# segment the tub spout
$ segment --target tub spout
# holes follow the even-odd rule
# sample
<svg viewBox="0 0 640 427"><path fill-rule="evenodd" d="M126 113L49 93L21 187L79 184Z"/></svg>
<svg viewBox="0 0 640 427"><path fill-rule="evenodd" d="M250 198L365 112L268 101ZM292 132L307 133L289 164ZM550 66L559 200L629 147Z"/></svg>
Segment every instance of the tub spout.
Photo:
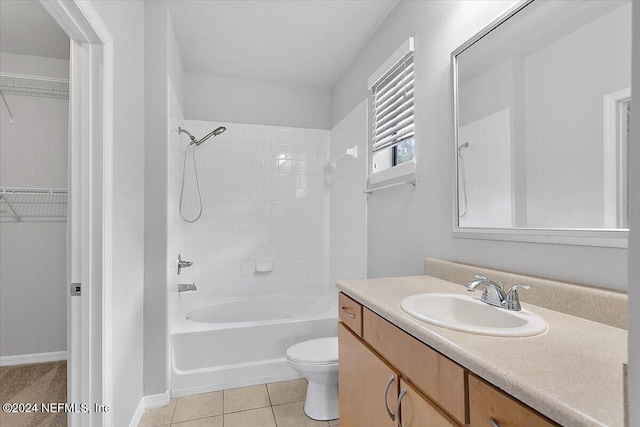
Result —
<svg viewBox="0 0 640 427"><path fill-rule="evenodd" d="M193 284L179 284L178 287L178 292L192 291L196 291L197 289L194 282Z"/></svg>

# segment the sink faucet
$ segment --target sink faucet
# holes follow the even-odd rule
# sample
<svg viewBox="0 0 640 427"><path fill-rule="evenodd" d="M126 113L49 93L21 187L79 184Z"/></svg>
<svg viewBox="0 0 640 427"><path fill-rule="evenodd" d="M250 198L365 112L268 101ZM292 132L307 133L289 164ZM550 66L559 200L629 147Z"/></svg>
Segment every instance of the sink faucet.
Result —
<svg viewBox="0 0 640 427"><path fill-rule="evenodd" d="M512 287L505 293L501 286L484 276L479 274L474 274L475 280L466 284L466 287L469 292L475 291L478 286L483 286L482 293L480 300L491 305L513 311L520 311L521 307L518 296L517 289L530 289L531 286L526 284L517 284Z"/></svg>
<svg viewBox="0 0 640 427"><path fill-rule="evenodd" d="M466 284L466 287L469 292L475 291L478 286L483 286L481 298L481 301L494 306L502 308L506 299L506 295L501 286L484 276L479 274L474 274L475 280Z"/></svg>
<svg viewBox="0 0 640 427"><path fill-rule="evenodd" d="M178 292L192 291L196 291L195 281L193 284L179 284L178 287Z"/></svg>

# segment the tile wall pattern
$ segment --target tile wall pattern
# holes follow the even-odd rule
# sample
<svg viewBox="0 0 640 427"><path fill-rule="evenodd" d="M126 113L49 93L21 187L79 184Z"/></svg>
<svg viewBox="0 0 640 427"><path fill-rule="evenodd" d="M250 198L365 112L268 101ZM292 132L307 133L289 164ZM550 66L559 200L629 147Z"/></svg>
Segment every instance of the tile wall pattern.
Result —
<svg viewBox="0 0 640 427"><path fill-rule="evenodd" d="M332 159L337 158L335 165L330 174L330 281L333 286L337 280L360 279L367 279L367 196L364 192L366 185L367 140L366 127L361 125L366 119L368 102L364 101L335 126L331 131L330 150ZM340 157L357 144L358 155L356 159L346 156Z"/></svg>
<svg viewBox="0 0 640 427"><path fill-rule="evenodd" d="M196 148L200 185L204 210L201 218L193 224L186 223L177 216L184 150L189 139L184 135L170 137L169 158L169 241L168 262L171 267L178 253L195 264L179 276L171 273L168 285L195 282L201 294L242 294L260 290L267 291L280 288L307 288L329 286L329 176L327 166L330 131L309 129L185 120L183 126L199 138L222 124L227 127L227 131ZM186 217L193 217L198 213L191 155L189 151L184 197ZM268 273L255 272L255 261L264 259L273 260L273 271Z"/></svg>

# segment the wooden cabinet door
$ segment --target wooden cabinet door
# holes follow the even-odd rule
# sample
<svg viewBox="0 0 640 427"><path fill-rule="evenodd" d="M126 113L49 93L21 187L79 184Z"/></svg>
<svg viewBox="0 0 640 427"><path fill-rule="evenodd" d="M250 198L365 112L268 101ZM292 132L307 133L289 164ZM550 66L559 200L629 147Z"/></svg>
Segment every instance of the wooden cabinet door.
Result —
<svg viewBox="0 0 640 427"><path fill-rule="evenodd" d="M363 315L363 337L366 342L432 400L435 402L461 424L466 423L466 407L465 370L460 366L365 307Z"/></svg>
<svg viewBox="0 0 640 427"><path fill-rule="evenodd" d="M458 424L453 421L416 389L401 378L400 392L402 397L400 409L400 415L402 422L402 427L422 427L426 426L433 427L456 427Z"/></svg>
<svg viewBox="0 0 640 427"><path fill-rule="evenodd" d="M340 427L395 427L397 423L388 416L386 406L394 413L398 392L398 374L376 355L346 327L341 322L338 329L339 343L339 389ZM393 380L385 396L385 388L391 377Z"/></svg>
<svg viewBox="0 0 640 427"><path fill-rule="evenodd" d="M518 427L522 426L533 427L551 427L558 426L554 422L539 414L519 401L515 399L473 375L469 375L468 381L469 385L470 426L475 427L489 427L497 425L501 427Z"/></svg>

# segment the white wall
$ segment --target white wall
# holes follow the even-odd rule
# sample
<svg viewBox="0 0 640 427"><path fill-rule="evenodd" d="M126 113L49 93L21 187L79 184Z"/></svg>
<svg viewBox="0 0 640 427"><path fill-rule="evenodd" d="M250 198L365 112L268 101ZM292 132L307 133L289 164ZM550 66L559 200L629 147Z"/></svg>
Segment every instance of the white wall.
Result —
<svg viewBox="0 0 640 427"><path fill-rule="evenodd" d="M640 401L640 261L640 209L640 168L636 167L640 164L640 127L634 125L631 130L631 134L629 146L629 165L637 165L629 169L629 216L630 230L629 261L629 322L629 341L628 345L629 353L629 396L628 401L636 403L630 405L630 416L628 426L635 426L640 425ZM632 89L633 96L639 93L640 83L640 43L636 43L640 38L640 3L633 2L632 14L633 24L633 30ZM632 123L640 123L640 109L636 108L632 110Z"/></svg>
<svg viewBox="0 0 640 427"><path fill-rule="evenodd" d="M224 122L246 123L281 126L323 129L330 129L330 92L329 88L267 82L222 77L189 73L185 73L184 88L184 111L187 118L197 120L218 120Z"/></svg>
<svg viewBox="0 0 640 427"><path fill-rule="evenodd" d="M303 291L326 290L329 283L329 209L327 177L323 169L329 151L329 131L322 130L186 120L183 126L199 138L222 124L228 128L226 132L196 148L200 185L204 210L201 218L193 224L185 223L178 217L177 202L170 202L169 225L172 239L179 239L184 246L179 249L183 259L195 262L193 266L170 278L170 285L176 293L176 284L196 282L197 293L182 294L187 298L203 298L221 295L241 295L295 288ZM184 153L189 138L183 134L170 149L170 201L178 201ZM192 218L198 213L190 147L185 185L185 217ZM264 259L273 260L273 271L269 273L255 273L255 261ZM175 266L177 253L171 253L167 262Z"/></svg>
<svg viewBox="0 0 640 427"><path fill-rule="evenodd" d="M37 222L26 220L20 224L9 218L3 218L0 224L0 356L66 351L67 345L66 315L67 311L66 298L67 265L66 256L66 218ZM10 119L4 104L0 104L0 187L67 188L68 130L69 100L6 94L5 96L14 116L14 124L9 124ZM69 78L69 60L0 53L0 71L12 73L61 78Z"/></svg>
<svg viewBox="0 0 640 427"><path fill-rule="evenodd" d="M613 11L538 51L524 58L526 111L527 211L528 226L536 228L604 228L603 96L630 87L631 77L631 3ZM579 167L567 167L568 162Z"/></svg>
<svg viewBox="0 0 640 427"><path fill-rule="evenodd" d="M144 6L142 1L91 1L113 38L114 54L114 69L113 176L114 180L113 239L114 250L113 257L112 307L113 313L112 333L113 337L112 359L113 365L113 426L128 426L143 394L143 350L144 212L145 119L144 102Z"/></svg>
<svg viewBox="0 0 640 427"><path fill-rule="evenodd" d="M346 156L336 160L336 167L330 169L330 216L330 284L334 284L339 280L362 279L367 277L367 197L365 193L366 166L367 128L361 124L367 120L367 102L362 102L343 119L331 129L330 140L330 157L334 159L345 154L347 150L357 145L358 155L356 159Z"/></svg>
<svg viewBox="0 0 640 427"><path fill-rule="evenodd" d="M453 239L454 152L450 53L507 8L512 3L501 1L463 1L459 2L400 2L374 34L350 67L332 87L332 123L337 123L368 96L366 80L408 36L415 36L416 108L415 120L418 187L404 186L378 192L368 199L368 277L422 274L424 257L429 256L564 280L619 289L626 289L627 250L621 249L569 246L461 239Z"/></svg>

